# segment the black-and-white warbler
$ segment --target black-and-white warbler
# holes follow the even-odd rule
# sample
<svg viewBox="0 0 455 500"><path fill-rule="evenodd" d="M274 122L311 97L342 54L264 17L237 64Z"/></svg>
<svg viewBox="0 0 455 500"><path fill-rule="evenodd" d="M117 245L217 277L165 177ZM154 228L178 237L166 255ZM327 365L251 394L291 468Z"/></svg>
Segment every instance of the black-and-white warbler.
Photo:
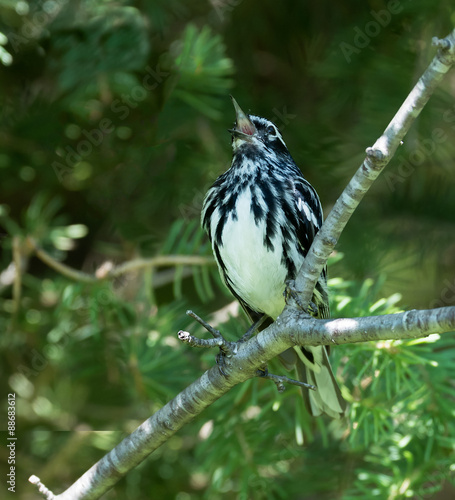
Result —
<svg viewBox="0 0 455 500"><path fill-rule="evenodd" d="M209 190L205 198L202 211L202 226L208 233L223 281L242 306L252 321L256 321L265 315L275 320L285 307L284 289L286 281L294 279L323 220L321 204L316 191L304 177L292 158L277 127L267 119L252 115L246 115L232 97L236 115L236 122L232 132L233 159L230 169L220 176ZM339 418L344 415L345 404L329 364L327 349L323 346L311 347L296 347L285 352L279 357L287 368L296 367L299 379L316 386L316 391L302 389L307 408L315 416L325 413L334 418ZM329 317L326 270L325 268L314 290L313 300L316 307L315 316L322 318Z"/></svg>

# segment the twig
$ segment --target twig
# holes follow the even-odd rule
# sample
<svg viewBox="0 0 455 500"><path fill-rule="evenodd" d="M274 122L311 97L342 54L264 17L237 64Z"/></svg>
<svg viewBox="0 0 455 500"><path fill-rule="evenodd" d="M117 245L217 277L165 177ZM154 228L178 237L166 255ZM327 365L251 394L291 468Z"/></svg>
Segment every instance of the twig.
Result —
<svg viewBox="0 0 455 500"><path fill-rule="evenodd" d="M192 335L188 332L181 330L178 333L178 337L182 342L186 343L192 347L206 348L221 347L223 344L223 339L216 338L212 339L200 339Z"/></svg>
<svg viewBox="0 0 455 500"><path fill-rule="evenodd" d="M448 50L450 47L450 42L446 39L440 39L436 37L433 37L432 40L432 45L444 50Z"/></svg>
<svg viewBox="0 0 455 500"><path fill-rule="evenodd" d="M194 319L204 327L207 331L211 333L217 342L213 342L213 346L218 346L222 352L225 356L230 357L237 353L238 347L238 342L231 342L226 340L222 335L220 331L214 328L208 323L191 310L187 310L186 314ZM224 363L221 358L217 358L217 361L220 365L220 370L223 375L226 375L224 368ZM190 335L191 338L194 339L195 343L201 342L202 344L202 339L198 339ZM212 345L195 345L198 347L209 347ZM179 333L179 339L180 337L180 331ZM187 340L181 339L185 341ZM205 341L209 343L209 341Z"/></svg>
<svg viewBox="0 0 455 500"><path fill-rule="evenodd" d="M33 475L29 477L29 482L32 484L36 485L38 488L39 493L43 495L46 499L47 500L52 500L56 498L54 494L40 481L39 477Z"/></svg>
<svg viewBox="0 0 455 500"><path fill-rule="evenodd" d="M37 245L35 241L29 237L27 240L37 257L51 268L70 279L80 282L91 284L118 277L126 273L145 268L153 268L169 266L202 266L215 264L213 257L204 256L168 255L158 256L146 259L141 258L132 260L106 270L106 271L93 274L86 273L72 268L58 261L48 253Z"/></svg>
<svg viewBox="0 0 455 500"><path fill-rule="evenodd" d="M56 260L52 256L42 249L35 246L34 248L35 254L40 260L56 271L68 278L79 282L86 283L90 283L92 284L102 280L90 274L79 271L68 266Z"/></svg>
<svg viewBox="0 0 455 500"><path fill-rule="evenodd" d="M155 267L176 266L180 265L187 266L198 266L215 265L216 263L213 257L209 256L185 255L163 255L145 259L136 259L121 264L113 268L106 274L106 278L115 278L125 273L149 267Z"/></svg>
<svg viewBox="0 0 455 500"><path fill-rule="evenodd" d="M186 314L194 319L199 323L210 333L211 333L214 338L225 340L220 332L220 331L214 328L208 323L191 310L186 310Z"/></svg>

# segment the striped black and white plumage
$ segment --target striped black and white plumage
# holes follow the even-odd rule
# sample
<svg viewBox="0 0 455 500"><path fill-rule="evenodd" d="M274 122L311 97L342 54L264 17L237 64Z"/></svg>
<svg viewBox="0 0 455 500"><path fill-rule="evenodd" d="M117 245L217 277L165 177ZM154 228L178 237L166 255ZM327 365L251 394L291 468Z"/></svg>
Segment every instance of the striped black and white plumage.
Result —
<svg viewBox="0 0 455 500"><path fill-rule="evenodd" d="M265 315L275 320L285 307L284 293L286 281L295 277L323 220L321 204L316 191L304 177L292 158L277 127L267 119L252 115L245 115L233 98L237 122L232 130L233 159L230 169L219 177L207 193L202 210L202 224L209 236L223 281L240 303L253 322ZM300 380L316 385L317 391L302 390L309 411L315 416L324 413L338 419L344 414L345 404L329 364L326 347L291 348L280 357L287 368L296 366ZM321 318L329 318L326 272L325 268L314 290L313 301L317 309L316 315Z"/></svg>

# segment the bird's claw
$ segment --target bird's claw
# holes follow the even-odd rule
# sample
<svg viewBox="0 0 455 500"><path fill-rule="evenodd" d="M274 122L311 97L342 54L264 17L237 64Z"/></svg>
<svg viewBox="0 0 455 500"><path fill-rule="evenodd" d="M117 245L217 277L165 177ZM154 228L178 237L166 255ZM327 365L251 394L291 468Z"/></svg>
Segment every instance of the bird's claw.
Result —
<svg viewBox="0 0 455 500"><path fill-rule="evenodd" d="M256 372L258 377L267 377L269 374L267 365L265 365L261 367Z"/></svg>
<svg viewBox="0 0 455 500"><path fill-rule="evenodd" d="M288 303L290 299L294 300L298 307L306 314L314 316L318 314L318 309L315 303L311 301L309 302L308 307L304 307L302 302L300 296L301 291L297 290L294 280L288 280L285 284L286 286L283 295L284 295L286 304Z"/></svg>

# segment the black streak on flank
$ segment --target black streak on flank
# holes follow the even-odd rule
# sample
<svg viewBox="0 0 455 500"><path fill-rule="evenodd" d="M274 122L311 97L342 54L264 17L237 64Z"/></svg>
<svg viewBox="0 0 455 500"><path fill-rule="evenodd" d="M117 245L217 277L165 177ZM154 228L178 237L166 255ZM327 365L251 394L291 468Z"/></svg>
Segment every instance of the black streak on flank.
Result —
<svg viewBox="0 0 455 500"><path fill-rule="evenodd" d="M215 236L214 240L216 244L216 245L221 246L222 244L222 234L224 227L224 220L222 214L221 216L215 230ZM217 259L219 263L221 261Z"/></svg>
<svg viewBox="0 0 455 500"><path fill-rule="evenodd" d="M285 226L280 226L281 231L282 235L282 256L281 263L286 267L287 271L287 279L292 279L295 275L297 270L294 263L291 259L289 255L290 249L291 251L289 241L293 241L291 238L296 236L291 236L291 231Z"/></svg>
<svg viewBox="0 0 455 500"><path fill-rule="evenodd" d="M214 247L214 251L217 263L218 263L225 277L225 282L226 280L226 268L221 258L221 257L218 246L215 245Z"/></svg>
<svg viewBox="0 0 455 500"><path fill-rule="evenodd" d="M251 202L250 211L252 212L256 226L258 226L259 223L264 216L264 210L261 206L258 200L255 190L253 186L250 186L251 198Z"/></svg>
<svg viewBox="0 0 455 500"><path fill-rule="evenodd" d="M233 221L237 220L236 205L237 200L238 196L238 192L234 191L229 197L226 202L223 206L223 210L228 217L230 213L231 214Z"/></svg>
<svg viewBox="0 0 455 500"><path fill-rule="evenodd" d="M217 206L217 200L213 200L213 196L212 196L205 212L202 224L203 226L206 230L208 234L211 240L210 221L213 213Z"/></svg>
<svg viewBox="0 0 455 500"><path fill-rule="evenodd" d="M271 240L275 237L276 231L276 226L275 222L269 212L267 215L266 230L264 237L264 243L266 246L268 251L274 251L274 246Z"/></svg>

